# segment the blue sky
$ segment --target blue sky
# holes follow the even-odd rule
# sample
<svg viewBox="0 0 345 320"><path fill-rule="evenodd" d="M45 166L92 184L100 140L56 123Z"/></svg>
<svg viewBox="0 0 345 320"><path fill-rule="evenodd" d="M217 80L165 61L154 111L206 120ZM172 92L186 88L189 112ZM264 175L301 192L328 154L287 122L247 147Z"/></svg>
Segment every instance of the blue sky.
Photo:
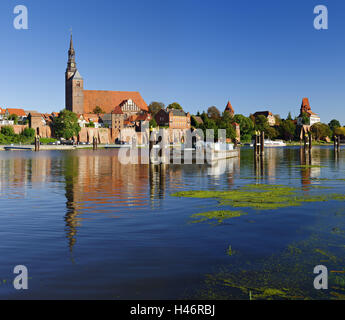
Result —
<svg viewBox="0 0 345 320"><path fill-rule="evenodd" d="M70 30L72 26L77 58L77 66L84 79L84 89L140 91L146 102L161 101L166 104L177 101L189 112L205 110L212 104L223 110L229 99L237 113L248 115L259 110L269 110L284 117L291 111L293 115L298 115L302 98L306 96L310 99L312 110L320 115L324 123L336 117L345 125L345 39L345 2L341 0L305 0L301 1L289 0L234 1L230 0L94 0L1 0L0 5L0 37L1 41L0 60L1 69L0 86L0 106L17 107L45 112L58 111L64 107L64 74L66 66ZM329 30L316 31L313 26L314 7L319 4L327 5L329 12ZM29 30L15 30L13 26L13 8L20 4L26 5L29 11Z"/></svg>

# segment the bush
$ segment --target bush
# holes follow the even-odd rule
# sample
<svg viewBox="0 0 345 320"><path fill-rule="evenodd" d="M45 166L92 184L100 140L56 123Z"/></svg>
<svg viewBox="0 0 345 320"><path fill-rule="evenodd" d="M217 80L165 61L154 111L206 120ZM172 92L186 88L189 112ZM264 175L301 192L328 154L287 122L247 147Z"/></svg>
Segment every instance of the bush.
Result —
<svg viewBox="0 0 345 320"><path fill-rule="evenodd" d="M325 139L332 136L332 132L328 125L327 124L319 123L315 123L315 124L311 126L311 131L314 138L315 139L318 141Z"/></svg>
<svg viewBox="0 0 345 320"><path fill-rule="evenodd" d="M90 121L89 123L85 125L85 127L90 128L95 128L95 126L94 122Z"/></svg>
<svg viewBox="0 0 345 320"><path fill-rule="evenodd" d="M3 126L1 129L1 134L3 134L5 136L9 137L13 137L15 135L14 130L12 126Z"/></svg>
<svg viewBox="0 0 345 320"><path fill-rule="evenodd" d="M22 133L22 137L23 136L27 138L33 138L35 135L35 130L32 128L25 128Z"/></svg>

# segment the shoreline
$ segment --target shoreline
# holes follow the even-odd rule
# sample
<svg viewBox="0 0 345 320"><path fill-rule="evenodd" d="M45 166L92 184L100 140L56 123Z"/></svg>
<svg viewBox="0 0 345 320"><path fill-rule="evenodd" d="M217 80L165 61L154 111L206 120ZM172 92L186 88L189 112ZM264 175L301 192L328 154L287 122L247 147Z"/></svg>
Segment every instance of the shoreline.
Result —
<svg viewBox="0 0 345 320"><path fill-rule="evenodd" d="M89 149L93 149L92 145L82 145L78 146L64 145L40 145L40 151L47 151L58 150L63 151ZM21 149L15 150L10 150L13 151L33 151L35 150L35 146L31 145L19 145L15 144L17 145L0 145L0 151L6 151L4 147L16 147L25 148L29 148L32 150L25 150L27 149L19 150ZM105 149L106 145L98 145L98 149Z"/></svg>

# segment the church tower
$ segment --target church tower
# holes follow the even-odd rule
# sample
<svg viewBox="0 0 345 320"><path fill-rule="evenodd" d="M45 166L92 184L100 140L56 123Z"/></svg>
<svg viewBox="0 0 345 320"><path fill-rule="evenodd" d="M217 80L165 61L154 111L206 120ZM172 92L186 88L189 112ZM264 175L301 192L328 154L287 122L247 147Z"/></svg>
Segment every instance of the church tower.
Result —
<svg viewBox="0 0 345 320"><path fill-rule="evenodd" d="M73 45L73 40L71 35L70 43L70 47L68 53L68 62L66 71L65 76L65 99L66 109L78 114L84 114L84 96L83 83L83 79L77 69L75 59L75 51Z"/></svg>

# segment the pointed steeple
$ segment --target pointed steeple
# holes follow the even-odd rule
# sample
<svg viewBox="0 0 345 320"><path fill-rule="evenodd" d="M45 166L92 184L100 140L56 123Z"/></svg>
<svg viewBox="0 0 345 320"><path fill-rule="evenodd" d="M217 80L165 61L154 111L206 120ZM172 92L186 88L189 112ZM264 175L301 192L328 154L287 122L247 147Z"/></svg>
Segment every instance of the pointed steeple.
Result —
<svg viewBox="0 0 345 320"><path fill-rule="evenodd" d="M233 117L234 113L234 110L229 100L226 106L225 111L229 112L231 116L232 115Z"/></svg>
<svg viewBox="0 0 345 320"><path fill-rule="evenodd" d="M74 75L75 72L77 71L75 59L75 51L73 45L73 41L72 34L71 32L70 42L70 46L68 52L68 61L66 73L68 73L68 78L69 78Z"/></svg>
<svg viewBox="0 0 345 320"><path fill-rule="evenodd" d="M71 31L70 44L69 52L73 51L74 53L73 42L72 32Z"/></svg>

